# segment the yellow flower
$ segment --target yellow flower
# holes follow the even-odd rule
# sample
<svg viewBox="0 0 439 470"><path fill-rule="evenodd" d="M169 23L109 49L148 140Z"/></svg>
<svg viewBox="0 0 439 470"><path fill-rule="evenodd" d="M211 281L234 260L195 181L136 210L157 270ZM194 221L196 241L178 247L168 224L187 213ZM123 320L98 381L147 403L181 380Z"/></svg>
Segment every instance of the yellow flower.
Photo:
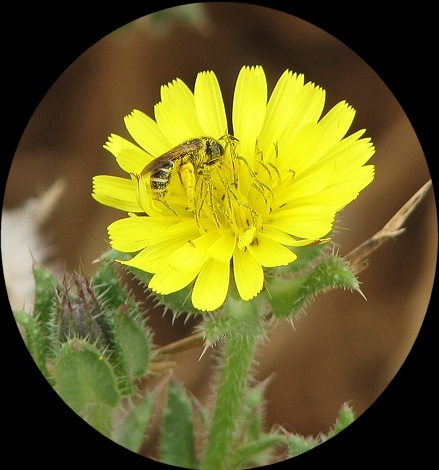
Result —
<svg viewBox="0 0 439 470"><path fill-rule="evenodd" d="M212 311L219 308L226 298L232 277L241 298L249 301L263 289L265 268L283 266L295 261L297 256L290 248L325 242L332 229L336 213L353 200L374 179L374 165L364 165L374 153L374 147L362 130L345 137L355 115L354 108L341 101L322 117L326 91L309 82L305 84L303 75L284 71L268 100L267 84L263 67L242 67L237 79L232 108L233 131L229 130L220 87L213 71L198 74L193 93L179 78L161 88L161 100L154 108L155 120L137 110L125 117L125 125L135 144L113 133L104 147L114 155L119 165L131 177L95 176L93 183L93 196L98 202L129 212L128 217L112 223L108 228L111 245L117 250L136 254L125 264L153 274L148 287L158 294L171 294L193 283L191 298L194 307L202 311ZM213 141L221 152L213 160L213 150L205 145ZM144 171L148 164L163 154L167 154L152 165L153 171Z"/></svg>

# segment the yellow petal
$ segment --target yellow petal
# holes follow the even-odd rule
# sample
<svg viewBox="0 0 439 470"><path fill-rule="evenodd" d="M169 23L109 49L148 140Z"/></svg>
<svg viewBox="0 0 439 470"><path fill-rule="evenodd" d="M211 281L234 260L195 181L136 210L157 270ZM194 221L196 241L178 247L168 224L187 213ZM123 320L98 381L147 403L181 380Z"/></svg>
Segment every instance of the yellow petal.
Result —
<svg viewBox="0 0 439 470"><path fill-rule="evenodd" d="M104 146L104 148L112 153L116 158L118 164L122 169L128 173L133 173L137 174L141 173L144 167L150 162L153 157L143 150L124 138L115 134L111 134Z"/></svg>
<svg viewBox="0 0 439 470"><path fill-rule="evenodd" d="M92 181L93 187L92 197L102 204L118 209L129 212L143 212L143 210L138 203L131 180L118 177L103 175L94 176Z"/></svg>
<svg viewBox="0 0 439 470"><path fill-rule="evenodd" d="M176 270L169 266L166 260L173 252L179 249L184 241L177 239L168 239L161 242L157 242L148 246L145 248L133 258L127 261L119 261L123 264L137 268L147 272L151 272L152 273L161 271L165 265L170 269ZM122 242L114 240L111 244L113 248L118 249L118 243Z"/></svg>
<svg viewBox="0 0 439 470"><path fill-rule="evenodd" d="M297 256L290 250L284 246L274 241L269 237L259 232L256 238L257 242L252 244L248 247L248 251L259 264L264 267L274 267L286 265L296 260Z"/></svg>
<svg viewBox="0 0 439 470"><path fill-rule="evenodd" d="M162 237L163 233L166 233L169 227L169 223L162 222L153 218L145 216L138 217L130 213L130 217L118 220L109 225L107 230L113 247L120 251L129 253L138 251L143 249L151 243L156 243L156 240Z"/></svg>
<svg viewBox="0 0 439 470"><path fill-rule="evenodd" d="M209 256L209 247L218 240L218 235L216 231L210 231L201 236L195 233L195 229L194 232L189 232L185 235L186 239L184 244L169 257L168 262L173 268L179 271L192 271L197 269L199 270Z"/></svg>
<svg viewBox="0 0 439 470"><path fill-rule="evenodd" d="M288 123L290 122L291 118L292 109L304 82L304 78L303 74L298 75L286 70L279 79L275 86L268 102L264 124L260 134L258 144L260 149L264 154L264 159L269 160L274 156L271 154L275 152L275 144L279 139Z"/></svg>
<svg viewBox="0 0 439 470"><path fill-rule="evenodd" d="M230 274L230 263L222 263L212 259L209 259L203 266L195 282L192 294L192 302L195 308L204 311L213 311L219 308L224 303L228 290Z"/></svg>
<svg viewBox="0 0 439 470"><path fill-rule="evenodd" d="M228 129L225 109L221 90L217 78L213 72L203 72L198 74L195 85L194 93L196 113L201 126L205 135L213 137L217 139L226 134Z"/></svg>
<svg viewBox="0 0 439 470"><path fill-rule="evenodd" d="M331 135L333 144L339 141L344 137L352 123L355 116L355 110L343 100L333 107L319 122L319 123L327 134Z"/></svg>
<svg viewBox="0 0 439 470"><path fill-rule="evenodd" d="M325 236L331 231L335 215L333 210L324 206L324 200L321 205L307 206L301 206L290 209L277 211L270 215L269 224L292 235L302 238L317 239Z"/></svg>
<svg viewBox="0 0 439 470"><path fill-rule="evenodd" d="M196 247L192 241L188 241L176 251L172 253L168 260L168 262L172 268L181 272L185 272L197 270L201 269L201 266L204 264L208 257L208 255L205 247Z"/></svg>
<svg viewBox="0 0 439 470"><path fill-rule="evenodd" d="M329 185L319 196L326 201L326 205L331 207L333 210L338 211L356 198L360 192L373 181L375 173L375 167L372 165L368 165L358 169L350 175L350 177Z"/></svg>
<svg viewBox="0 0 439 470"><path fill-rule="evenodd" d="M365 164L375 153L375 148L368 138L358 139L364 132L364 130L360 130L339 142L330 149L328 151L318 164L321 165L330 165L336 163L338 167L337 175L338 174L342 175L344 173L349 174L353 168L357 168Z"/></svg>
<svg viewBox="0 0 439 470"><path fill-rule="evenodd" d="M317 86L313 82L308 82L302 87L294 105L291 110L291 114L290 121L286 127L285 132L287 133L291 133L295 132L303 126L309 123L316 123L320 117L324 107L326 94L322 88Z"/></svg>
<svg viewBox="0 0 439 470"><path fill-rule="evenodd" d="M236 239L233 232L231 229L224 231L218 239L212 243L210 247L208 247L208 252L209 256L218 261L223 263L230 262L236 243Z"/></svg>
<svg viewBox="0 0 439 470"><path fill-rule="evenodd" d="M144 113L138 110L134 110L124 118L125 124L130 134L142 148L146 150L152 156L157 157L161 155L171 148L172 145L163 134L155 121Z"/></svg>
<svg viewBox="0 0 439 470"><path fill-rule="evenodd" d="M241 234L239 236L237 245L240 250L244 249L250 245L253 242L255 233L256 233L256 227L253 226Z"/></svg>
<svg viewBox="0 0 439 470"><path fill-rule="evenodd" d="M135 190L136 197L139 205L146 214L151 215L156 214L160 214L161 212L160 208L157 207L153 200L152 195L150 184L148 183L147 178L137 174L138 175L131 174L131 176Z"/></svg>
<svg viewBox="0 0 439 470"><path fill-rule="evenodd" d="M262 290L264 276L262 267L251 255L248 251L243 251L237 248L234 250L233 260L234 278L239 295L244 300L249 300L256 296Z"/></svg>
<svg viewBox="0 0 439 470"><path fill-rule="evenodd" d="M275 242L279 243L283 245L292 246L296 246L296 240L290 235L285 232L267 224L264 224L263 228L262 228L264 235L268 237ZM262 232L257 232L260 233Z"/></svg>
<svg viewBox="0 0 439 470"><path fill-rule="evenodd" d="M307 168L320 158L327 147L325 144L323 129L316 123L308 123L296 132L282 136L278 146L279 156L274 162L282 176L285 172L292 172L295 179Z"/></svg>
<svg viewBox="0 0 439 470"><path fill-rule="evenodd" d="M162 268L153 276L148 285L148 287L158 294L166 295L181 290L190 284L196 277L199 271L181 273L166 264L162 264Z"/></svg>
<svg viewBox="0 0 439 470"><path fill-rule="evenodd" d="M233 125L233 132L235 136L239 141L239 155L244 156L252 167L255 153L256 140L260 133L265 117L267 102L267 86L265 74L261 66L256 67L243 67L240 72L238 77L234 94L232 115Z"/></svg>
<svg viewBox="0 0 439 470"><path fill-rule="evenodd" d="M161 87L161 102L155 106L154 111L156 120L161 131L167 138L171 144L171 148L178 145L192 137L198 137L203 135L203 131L198 120L195 108L195 103L193 94L184 82L179 79L177 79L167 85Z"/></svg>

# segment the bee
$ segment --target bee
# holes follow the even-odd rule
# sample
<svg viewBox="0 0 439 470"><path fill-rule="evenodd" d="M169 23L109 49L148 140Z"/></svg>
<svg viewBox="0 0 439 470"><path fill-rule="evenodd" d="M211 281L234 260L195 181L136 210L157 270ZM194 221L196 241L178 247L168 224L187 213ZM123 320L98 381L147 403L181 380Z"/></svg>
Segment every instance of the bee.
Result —
<svg viewBox="0 0 439 470"><path fill-rule="evenodd" d="M194 196L197 175L202 174L206 168L218 163L224 154L224 147L215 139L208 137L200 137L188 140L173 148L150 162L141 173L149 175L149 179L152 192L156 195L159 200L163 200L167 193L169 185L174 174L178 173L182 184L185 188L188 196L188 210L194 210Z"/></svg>

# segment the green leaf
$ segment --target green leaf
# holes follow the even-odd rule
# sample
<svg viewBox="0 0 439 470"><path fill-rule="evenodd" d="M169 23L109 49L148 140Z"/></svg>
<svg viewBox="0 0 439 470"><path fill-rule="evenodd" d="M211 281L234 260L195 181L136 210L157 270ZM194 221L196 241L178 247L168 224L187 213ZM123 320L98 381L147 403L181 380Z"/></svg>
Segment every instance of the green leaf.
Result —
<svg viewBox="0 0 439 470"><path fill-rule="evenodd" d="M194 442L193 415L192 405L183 387L177 382L173 380L169 383L167 403L164 413L160 445L161 462L179 467L188 468L196 468L195 446Z"/></svg>
<svg viewBox="0 0 439 470"><path fill-rule="evenodd" d="M147 427L149 425L153 412L153 408L156 398L156 394L154 391L149 394L133 408L120 426L113 434L113 440L124 447L134 452L138 452L144 440Z"/></svg>
<svg viewBox="0 0 439 470"><path fill-rule="evenodd" d="M109 438L114 410L120 403L120 396L117 385L115 375L110 364L101 352L94 346L81 339L72 339L63 344L55 364L56 384L55 388L63 400L79 415L93 427Z"/></svg>

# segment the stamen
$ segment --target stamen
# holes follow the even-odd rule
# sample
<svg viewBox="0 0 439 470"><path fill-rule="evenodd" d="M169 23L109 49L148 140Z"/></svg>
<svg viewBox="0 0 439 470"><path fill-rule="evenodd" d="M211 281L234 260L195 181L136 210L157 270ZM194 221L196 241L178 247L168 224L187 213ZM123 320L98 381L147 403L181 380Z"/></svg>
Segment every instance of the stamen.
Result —
<svg viewBox="0 0 439 470"><path fill-rule="evenodd" d="M279 171L275 165L273 163L269 162L268 161L268 165L274 169L276 173L278 180L275 186L278 184L279 184L280 180L281 180L281 176Z"/></svg>

